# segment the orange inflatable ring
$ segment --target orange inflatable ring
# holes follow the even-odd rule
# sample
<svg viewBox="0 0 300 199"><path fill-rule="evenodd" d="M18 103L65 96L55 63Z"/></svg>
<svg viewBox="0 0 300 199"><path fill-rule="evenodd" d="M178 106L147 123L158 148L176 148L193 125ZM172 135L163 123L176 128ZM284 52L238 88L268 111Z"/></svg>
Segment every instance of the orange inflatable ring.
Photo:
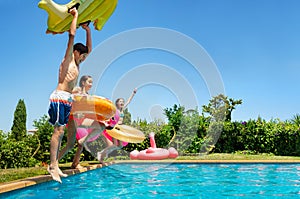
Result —
<svg viewBox="0 0 300 199"><path fill-rule="evenodd" d="M112 101L111 101L107 99L99 96L83 95L74 95L74 101L72 105L72 108L71 115L81 118L87 118L99 121L104 121L109 119L114 116L116 112L116 108Z"/></svg>
<svg viewBox="0 0 300 199"><path fill-rule="evenodd" d="M144 133L139 130L135 128L125 125L118 125L118 124L111 130L106 130L108 134L112 137L117 139L121 141L132 143L141 143L145 138Z"/></svg>

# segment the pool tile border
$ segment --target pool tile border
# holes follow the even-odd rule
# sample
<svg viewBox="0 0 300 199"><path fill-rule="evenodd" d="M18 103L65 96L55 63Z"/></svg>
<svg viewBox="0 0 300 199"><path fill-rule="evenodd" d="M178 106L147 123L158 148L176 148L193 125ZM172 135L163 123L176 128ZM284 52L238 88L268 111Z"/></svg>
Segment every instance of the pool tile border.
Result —
<svg viewBox="0 0 300 199"><path fill-rule="evenodd" d="M275 164L273 163L280 164L300 164L300 160L161 160L157 161L151 160L147 161L143 160L119 160L117 161L113 161L102 164L97 164L88 166L81 169L72 169L64 170L64 173L68 174L70 176L76 174L81 173L92 170L105 167L110 165L117 164L133 164L142 163L140 164L147 163L187 163L187 164L191 163L214 164L221 163L228 164L233 163L231 164L238 163L258 163ZM39 176L31 177L27 178L6 183L0 184L0 194L3 193L12 191L30 186L45 182L51 181L52 179L50 175L41 175Z"/></svg>
<svg viewBox="0 0 300 199"><path fill-rule="evenodd" d="M3 193L7 192L12 191L30 186L45 182L51 181L52 179L50 175L41 175L39 176L31 177L14 181L1 184L0 185L0 194ZM64 173L68 174L68 176L96 169L101 168L114 164L114 162L107 162L109 163L91 165L83 168L81 169L72 169L64 170Z"/></svg>
<svg viewBox="0 0 300 199"><path fill-rule="evenodd" d="M228 164L232 163L233 164L238 163L242 164L243 163L248 164L246 163L251 163L256 164L254 163L260 164L258 163L275 164L290 164L295 163L295 164L299 163L300 165L300 160L175 160L167 159L165 160L161 160L157 161L153 160L126 160L114 161L114 163L122 164L124 163L128 164L145 163L195 163L208 164L213 163L211 164L216 164L221 163L219 164L225 163L223 164Z"/></svg>

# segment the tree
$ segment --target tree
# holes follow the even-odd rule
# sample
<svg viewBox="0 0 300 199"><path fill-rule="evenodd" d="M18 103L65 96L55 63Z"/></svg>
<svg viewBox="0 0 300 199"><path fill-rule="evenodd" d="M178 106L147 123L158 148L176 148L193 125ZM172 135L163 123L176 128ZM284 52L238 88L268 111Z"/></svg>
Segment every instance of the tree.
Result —
<svg viewBox="0 0 300 199"><path fill-rule="evenodd" d="M0 146L4 144L2 143L5 143L6 135L1 129L0 132Z"/></svg>
<svg viewBox="0 0 300 199"><path fill-rule="evenodd" d="M128 110L128 109L127 107L124 111L124 115L123 124L130 125L131 123L131 114Z"/></svg>
<svg viewBox="0 0 300 199"><path fill-rule="evenodd" d="M242 104L242 100L241 99L237 100L235 100L231 98L228 99L228 97L222 94L218 94L220 95L213 97L210 101L208 105L204 105L202 106L203 110L203 112L209 113L216 121L231 121L231 116L232 112L235 108L237 105Z"/></svg>
<svg viewBox="0 0 300 199"><path fill-rule="evenodd" d="M295 114L291 120L292 124L294 124L298 126L300 126L300 114L296 114L296 116Z"/></svg>
<svg viewBox="0 0 300 199"><path fill-rule="evenodd" d="M16 109L14 113L14 117L13 124L11 130L11 138L17 140L15 141L20 141L25 137L26 137L27 132L26 127L26 118L27 116L26 111L26 107L24 101L25 100L20 99L16 107Z"/></svg>
<svg viewBox="0 0 300 199"><path fill-rule="evenodd" d="M177 131L179 130L183 117L184 113L184 107L179 105L174 104L173 108L167 108L163 111L165 111L165 115L167 116L169 125L174 127L174 130Z"/></svg>
<svg viewBox="0 0 300 199"><path fill-rule="evenodd" d="M34 120L34 125L33 125L37 130L37 132L35 134L36 137L37 136L38 141L42 144L38 147L37 145L35 148L39 148L38 152L36 153L34 157L38 160L42 162L46 162L50 160L50 142L52 135L53 131L53 127L48 121L48 117L49 116L45 115L38 120Z"/></svg>

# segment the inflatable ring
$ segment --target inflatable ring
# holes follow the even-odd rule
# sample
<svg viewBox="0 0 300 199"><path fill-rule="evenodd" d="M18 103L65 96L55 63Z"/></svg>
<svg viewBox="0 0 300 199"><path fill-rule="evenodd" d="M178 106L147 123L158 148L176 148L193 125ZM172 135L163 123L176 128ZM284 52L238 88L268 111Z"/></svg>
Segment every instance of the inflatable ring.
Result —
<svg viewBox="0 0 300 199"><path fill-rule="evenodd" d="M167 150L168 149L158 148L149 148L145 150L140 151L135 150L131 152L130 153L130 159L135 160L160 160L168 158L176 158L178 157L178 153L176 149L172 147Z"/></svg>
<svg viewBox="0 0 300 199"><path fill-rule="evenodd" d="M136 150L130 152L130 159L151 160L160 160L168 158L176 158L178 157L178 153L176 149L172 147L168 148L170 149L157 148L156 145L153 132L152 131L149 135L151 147L147 149L140 151L140 152Z"/></svg>
<svg viewBox="0 0 300 199"><path fill-rule="evenodd" d="M117 139L121 141L132 143L141 143L145 138L144 134L139 130L135 128L125 125L117 125L111 130L106 130L108 134L112 137Z"/></svg>
<svg viewBox="0 0 300 199"><path fill-rule="evenodd" d="M116 112L116 108L114 104L109 100L105 98L97 96L83 95L74 95L74 101L72 105L71 115L75 117L87 118L99 121L104 121L109 119L114 116Z"/></svg>
<svg viewBox="0 0 300 199"><path fill-rule="evenodd" d="M104 25L109 18L115 10L117 4L117 0L72 0L68 3L64 5L58 4L50 0L42 0L38 3L38 7L45 10L48 14L48 23L47 21L48 28L46 33L51 33L55 34L58 33L62 33L69 30L72 20L72 16L68 13L69 9L74 8L72 7L77 7L78 11L78 25L82 24L86 22L94 22L94 26L96 30L101 30Z"/></svg>
<svg viewBox="0 0 300 199"><path fill-rule="evenodd" d="M84 137L91 133L94 129L90 128L89 129L83 128L77 128L76 135L76 140L79 140ZM99 134L96 135L88 140L87 142L92 142L96 140L101 135Z"/></svg>
<svg viewBox="0 0 300 199"><path fill-rule="evenodd" d="M159 148L148 148L148 149L140 151L137 156L137 159L144 160L160 160L165 159L169 157L169 151L167 149Z"/></svg>

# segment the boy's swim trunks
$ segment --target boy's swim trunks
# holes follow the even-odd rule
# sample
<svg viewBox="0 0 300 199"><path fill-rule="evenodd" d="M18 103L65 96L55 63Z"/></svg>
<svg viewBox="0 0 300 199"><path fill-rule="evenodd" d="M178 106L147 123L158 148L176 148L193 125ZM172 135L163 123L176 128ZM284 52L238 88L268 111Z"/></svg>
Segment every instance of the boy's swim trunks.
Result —
<svg viewBox="0 0 300 199"><path fill-rule="evenodd" d="M72 94L68 92L64 91L54 91L50 96L50 101L48 113L50 117L49 122L53 125L59 126L63 126L67 124L71 110L72 104Z"/></svg>

